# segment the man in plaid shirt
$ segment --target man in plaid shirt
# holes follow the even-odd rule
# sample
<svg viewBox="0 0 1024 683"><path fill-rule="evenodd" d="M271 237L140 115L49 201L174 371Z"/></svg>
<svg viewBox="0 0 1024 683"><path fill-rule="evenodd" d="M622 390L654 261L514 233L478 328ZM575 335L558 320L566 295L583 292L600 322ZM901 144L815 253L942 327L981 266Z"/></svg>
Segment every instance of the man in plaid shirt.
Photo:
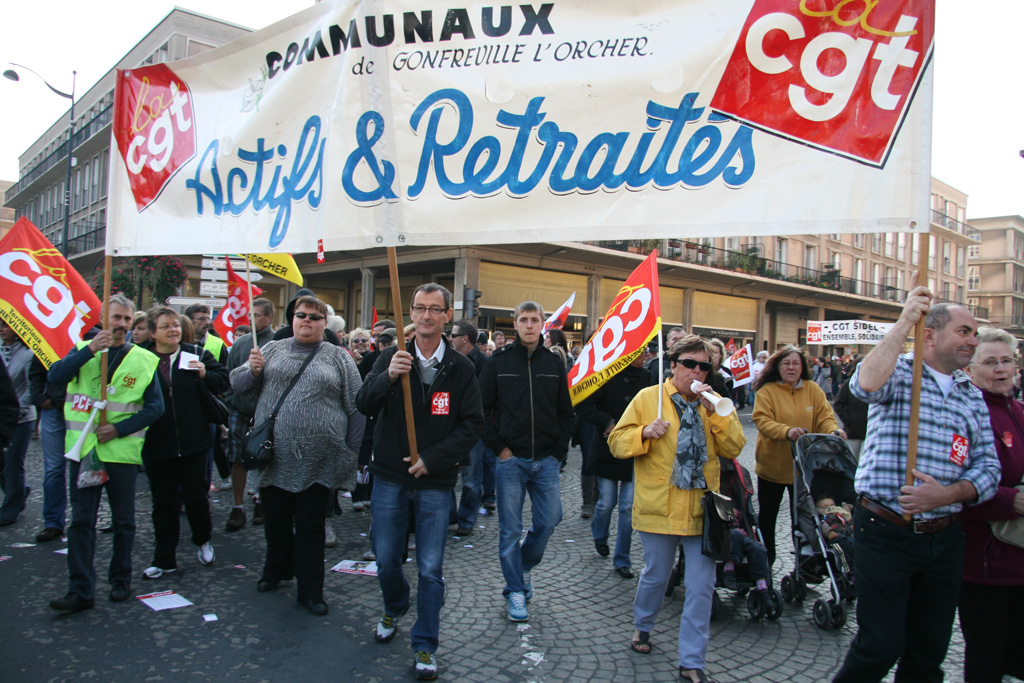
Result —
<svg viewBox="0 0 1024 683"><path fill-rule="evenodd" d="M834 683L881 681L898 660L897 681L943 681L942 663L948 646L964 567L964 536L957 516L963 504L975 504L994 497L1001 470L995 450L986 404L961 368L968 366L977 345L977 325L972 315L962 307L945 304L931 305L932 294L926 287L915 287L916 277L900 318L883 340L860 364L850 383L852 394L870 404L868 426L855 483L860 499L854 518L858 632ZM914 486L904 486L912 384L912 354L899 355L906 338L922 315L926 315L920 416Z"/></svg>

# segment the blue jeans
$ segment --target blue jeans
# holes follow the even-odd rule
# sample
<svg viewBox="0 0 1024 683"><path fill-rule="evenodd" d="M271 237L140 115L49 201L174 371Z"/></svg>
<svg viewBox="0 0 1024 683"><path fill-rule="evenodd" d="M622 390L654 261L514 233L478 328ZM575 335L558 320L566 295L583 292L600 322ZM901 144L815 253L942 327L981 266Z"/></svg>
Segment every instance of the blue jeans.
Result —
<svg viewBox="0 0 1024 683"><path fill-rule="evenodd" d="M562 517L560 493L560 461L553 457L532 460L514 457L498 461L496 468L497 509L499 516L499 557L506 584L502 595L525 591L523 574L530 571L541 562L548 540ZM532 508L532 523L525 539L521 542L523 526L523 502L529 492Z"/></svg>
<svg viewBox="0 0 1024 683"><path fill-rule="evenodd" d="M617 535L613 560L613 566L616 570L621 567L631 567L630 551L632 531L632 509L634 485L632 481L619 481L598 477L598 482L600 494L591 526L594 542L606 544L608 540L612 511L617 503L619 510Z"/></svg>
<svg viewBox="0 0 1024 683"><path fill-rule="evenodd" d="M67 496L65 446L65 422L62 407L52 407L41 412L40 436L44 459L43 502L43 513L44 527L64 530L66 523Z"/></svg>
<svg viewBox="0 0 1024 683"><path fill-rule="evenodd" d="M403 556L406 552L410 507L415 517L416 555L418 574L417 618L410 633L411 646L414 651L436 652L439 643L440 613L445 592L443 573L443 560L447 539L449 490L429 489L409 489L377 477L372 492L373 537L372 542L377 558L378 578L382 593L385 613L392 616L401 615L410 605L410 587L403 571Z"/></svg>
<svg viewBox="0 0 1024 683"><path fill-rule="evenodd" d="M486 446L483 453L482 466L482 473L481 477L482 483L482 502L490 501L493 502L496 500L496 484L495 473L497 461L497 456L492 449Z"/></svg>
<svg viewBox="0 0 1024 683"><path fill-rule="evenodd" d="M108 576L109 581L119 580L130 584L132 579L132 564L131 557L136 528L135 521L135 495L139 466L120 463L103 463L110 479L103 485L81 488L76 486L81 464L71 460L68 474L70 481L70 500L72 508L72 522L67 532L68 546L69 591L87 599L94 599L96 576L94 560L96 544L96 519L102 493L105 487L111 511L114 528L112 556Z"/></svg>
<svg viewBox="0 0 1024 683"><path fill-rule="evenodd" d="M484 460L485 453L490 452L493 457L493 453L480 439L470 452L471 465L462 471L463 485L462 495L458 510L458 526L463 529L473 527L476 521L482 501Z"/></svg>
<svg viewBox="0 0 1024 683"><path fill-rule="evenodd" d="M25 483L24 463L30 437L34 427L34 421L27 421L17 425L14 431L10 442L3 453L2 474L0 485L5 495L0 511L0 519L7 521L15 521L25 507L27 494Z"/></svg>

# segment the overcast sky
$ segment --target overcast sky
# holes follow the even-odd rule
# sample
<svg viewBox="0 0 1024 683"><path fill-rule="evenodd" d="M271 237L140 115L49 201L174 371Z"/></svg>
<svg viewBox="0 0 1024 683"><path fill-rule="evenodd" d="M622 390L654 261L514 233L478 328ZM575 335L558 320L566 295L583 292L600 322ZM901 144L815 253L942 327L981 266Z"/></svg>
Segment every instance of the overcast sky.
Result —
<svg viewBox="0 0 1024 683"><path fill-rule="evenodd" d="M1022 61L1018 37L1024 22L1024 2L1013 0L937 0L937 24L932 175L968 195L968 217L1024 214L1024 161L1018 153L1024 148L1024 88L1021 83ZM70 91L72 70L78 69L77 93L82 94L110 69L176 5L251 28L261 28L313 4L310 0L181 0L177 3L160 0L36 0L27 2L6 2L0 27L0 65L15 62L31 67L58 89ZM50 93L39 80L24 73L19 84L0 78L0 179L18 180L18 156L66 110L68 101Z"/></svg>

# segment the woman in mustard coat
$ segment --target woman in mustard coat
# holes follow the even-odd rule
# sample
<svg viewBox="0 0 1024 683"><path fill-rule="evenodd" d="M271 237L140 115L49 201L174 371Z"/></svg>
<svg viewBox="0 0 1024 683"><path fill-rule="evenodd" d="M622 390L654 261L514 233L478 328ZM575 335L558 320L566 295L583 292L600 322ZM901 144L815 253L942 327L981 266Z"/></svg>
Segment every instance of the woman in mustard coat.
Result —
<svg viewBox="0 0 1024 683"><path fill-rule="evenodd" d="M704 517L701 501L705 490L718 490L720 471L718 457L737 458L746 441L736 413L724 417L716 414L711 403L698 393L711 390L707 383L711 353L707 340L690 334L674 344L668 351L672 374L663 384L644 389L633 399L609 436L609 447L616 458L634 458L633 526L639 533L643 547L644 566L635 597L633 650L644 655L651 651L649 637L674 565L677 547L682 545L685 556L685 582L687 595L681 619L678 642L679 672L683 680L709 681L704 671L715 577L715 561L701 554ZM663 417L658 414L659 393L663 402ZM700 385L695 392L691 386L695 379Z"/></svg>
<svg viewBox="0 0 1024 683"><path fill-rule="evenodd" d="M770 564L774 563L776 552L775 536L778 513L784 492L788 491L790 503L793 499L793 466L792 443L805 433L834 433L846 438L845 432L840 431L831 406L821 388L812 381L808 359L798 346L785 346L767 360L763 371L754 383L758 398L752 417L758 429L755 472L758 478L759 527L763 536Z"/></svg>

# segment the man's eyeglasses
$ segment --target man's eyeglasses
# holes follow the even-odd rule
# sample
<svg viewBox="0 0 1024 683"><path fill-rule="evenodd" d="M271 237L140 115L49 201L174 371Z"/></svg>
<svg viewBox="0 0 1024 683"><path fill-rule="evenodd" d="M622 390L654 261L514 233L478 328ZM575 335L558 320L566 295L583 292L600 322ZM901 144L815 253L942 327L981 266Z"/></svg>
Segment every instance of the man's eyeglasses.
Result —
<svg viewBox="0 0 1024 683"><path fill-rule="evenodd" d="M458 333L454 333L450 335L450 338L453 339L461 337L467 337L470 335L466 334Z"/></svg>
<svg viewBox="0 0 1024 683"><path fill-rule="evenodd" d="M446 312L446 309L435 306L428 307L421 305L415 305L410 308L415 313L422 315L428 312L432 315L437 316Z"/></svg>
<svg viewBox="0 0 1024 683"><path fill-rule="evenodd" d="M317 313L295 312L294 317L298 319L304 319L308 318L312 321L318 321L325 320L326 316Z"/></svg>
<svg viewBox="0 0 1024 683"><path fill-rule="evenodd" d="M712 364L708 362L700 361L690 358L686 358L682 359L677 359L673 361L688 369L693 369L698 368L704 372L710 372L713 368Z"/></svg>

